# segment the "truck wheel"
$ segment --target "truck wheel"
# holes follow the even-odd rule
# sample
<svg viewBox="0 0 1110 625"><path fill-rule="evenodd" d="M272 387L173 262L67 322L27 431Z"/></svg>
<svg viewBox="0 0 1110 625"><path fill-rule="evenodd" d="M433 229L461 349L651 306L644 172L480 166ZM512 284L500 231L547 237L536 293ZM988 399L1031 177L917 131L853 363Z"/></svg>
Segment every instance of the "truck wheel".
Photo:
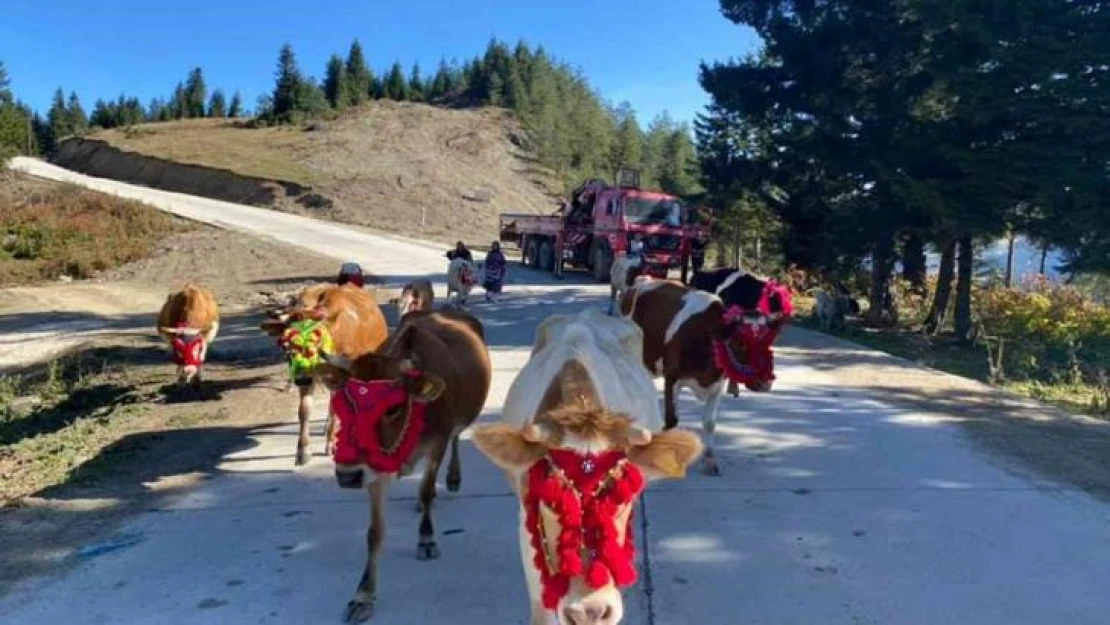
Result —
<svg viewBox="0 0 1110 625"><path fill-rule="evenodd" d="M554 246L550 240L544 240L539 246L536 268L544 272L553 272L555 259L554 256Z"/></svg>
<svg viewBox="0 0 1110 625"><path fill-rule="evenodd" d="M593 263L593 270L595 279L599 282L604 283L609 281L612 261L607 246L599 244L594 248Z"/></svg>
<svg viewBox="0 0 1110 625"><path fill-rule="evenodd" d="M521 261L522 266L527 267L535 267L536 263L537 247L537 243L534 237L527 237L525 243L524 250Z"/></svg>

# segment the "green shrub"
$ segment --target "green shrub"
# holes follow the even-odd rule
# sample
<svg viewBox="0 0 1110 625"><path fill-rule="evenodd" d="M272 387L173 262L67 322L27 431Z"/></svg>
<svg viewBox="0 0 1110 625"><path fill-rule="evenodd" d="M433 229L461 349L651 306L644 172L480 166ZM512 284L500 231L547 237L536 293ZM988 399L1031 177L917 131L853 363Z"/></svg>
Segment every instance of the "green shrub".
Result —
<svg viewBox="0 0 1110 625"><path fill-rule="evenodd" d="M1038 277L1019 288L994 288L977 291L974 300L975 312L985 334L983 340L1004 341L1003 356L999 364L1001 372L1007 379L1034 380L1052 383L1083 383L1103 385L1110 362L1110 308L1100 304L1078 289L1069 286L1054 284Z"/></svg>

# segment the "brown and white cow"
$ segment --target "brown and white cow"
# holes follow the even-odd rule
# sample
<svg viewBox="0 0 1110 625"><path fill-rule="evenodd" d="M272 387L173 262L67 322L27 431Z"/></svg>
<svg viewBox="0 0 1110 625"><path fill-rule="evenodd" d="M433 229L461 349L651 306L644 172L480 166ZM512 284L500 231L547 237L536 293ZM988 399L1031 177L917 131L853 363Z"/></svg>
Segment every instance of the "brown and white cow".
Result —
<svg viewBox="0 0 1110 625"><path fill-rule="evenodd" d="M635 283L622 301L622 314L630 318L642 329L644 336L643 363L653 374L664 378L665 428L674 428L678 423L675 394L684 387L692 391L699 400L705 403L702 419L706 448L704 461L706 474L718 476L721 472L714 453L714 437L722 387L727 379L731 388L738 382L755 392L770 391L774 379L772 346L790 312L789 294L773 281L758 281L759 288L750 290L751 294L727 306L717 294L690 287L672 279ZM722 281L726 289L736 286L743 277L735 277L730 281ZM743 294L750 294L743 281Z"/></svg>
<svg viewBox="0 0 1110 625"><path fill-rule="evenodd" d="M458 453L458 434L480 415L491 383L491 366L481 323L463 310L413 311L402 320L394 336L380 352L364 354L354 359L325 353L325 363L319 367L321 378L333 392L332 409L339 419L339 435L334 455L336 480L342 488L369 488L371 503L371 518L367 536L368 556L364 572L353 599L347 604L346 619L350 622L363 622L372 615L376 600L378 560L385 531L384 511L389 483L395 476L407 474L421 457L427 462L420 488L421 519L416 557L422 561L440 557L431 516L438 472L448 446L452 449L446 481L448 491L457 492L461 485L461 471Z"/></svg>
<svg viewBox="0 0 1110 625"><path fill-rule="evenodd" d="M411 311L423 310L428 311L433 310L434 298L434 290L431 280L423 278L408 283L404 286L397 302L399 314L399 319Z"/></svg>
<svg viewBox="0 0 1110 625"><path fill-rule="evenodd" d="M551 316L538 327L531 356L510 387L502 412L502 422L474 428L474 440L480 451L506 472L519 501L519 540L530 601L531 625L547 625L553 613L560 625L614 625L622 620L624 611L620 588L635 583L635 543L631 533L634 500L650 478L681 478L703 448L697 437L684 429L661 432L662 424L653 380L640 361L643 334L633 323L592 309L576 314Z"/></svg>
<svg viewBox="0 0 1110 625"><path fill-rule="evenodd" d="M351 360L377 350L385 341L388 335L388 327L384 316L372 293L349 283L344 285L320 284L305 288L284 308L269 312L269 318L261 324L261 328L272 336L278 337L279 346L285 351L290 363L290 375L299 392L298 416L299 428L295 465L300 466L308 464L309 422L311 411L311 398L315 385L314 373L324 350L330 347L332 352ZM325 454L331 454L335 430L334 416L329 412L325 434Z"/></svg>
<svg viewBox="0 0 1110 625"><path fill-rule="evenodd" d="M198 387L202 379L202 369L210 345L215 339L219 330L219 308L215 297L209 289L196 283L187 283L181 290L168 295L158 315L156 328L158 332L170 345L177 368L177 379L179 384L192 383Z"/></svg>

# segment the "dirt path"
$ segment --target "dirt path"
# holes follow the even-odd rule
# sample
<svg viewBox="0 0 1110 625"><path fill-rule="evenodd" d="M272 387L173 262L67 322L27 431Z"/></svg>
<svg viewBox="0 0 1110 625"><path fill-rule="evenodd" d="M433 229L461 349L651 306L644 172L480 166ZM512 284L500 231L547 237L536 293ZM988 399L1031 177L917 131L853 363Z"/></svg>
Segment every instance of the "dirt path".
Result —
<svg viewBox="0 0 1110 625"><path fill-rule="evenodd" d="M8 502L0 512L0 588L22 577L37 574L74 559L73 553L107 535L133 513L158 507L163 498L206 479L219 459L243 443L252 427L288 422L295 413L295 397L284 390L285 369L271 341L257 330L261 307L275 296L317 281L331 279L338 268L337 261L299 249L291 257L289 246L209 228L166 241L152 258L108 272L95 281L0 290L0 370L33 379L57 376L41 385L61 387L23 398L32 412L0 424L0 499ZM192 278L212 287L222 306L223 326L210 354L206 388L199 402L176 394L170 385L174 371L165 348L152 332L153 319L167 292ZM70 352L48 369L42 362Z"/></svg>

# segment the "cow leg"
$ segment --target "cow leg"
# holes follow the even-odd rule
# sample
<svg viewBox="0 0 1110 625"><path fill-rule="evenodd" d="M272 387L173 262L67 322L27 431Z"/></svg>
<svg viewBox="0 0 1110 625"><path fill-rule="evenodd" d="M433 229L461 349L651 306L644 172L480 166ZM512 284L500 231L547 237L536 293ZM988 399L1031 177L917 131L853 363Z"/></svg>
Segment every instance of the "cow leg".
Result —
<svg viewBox="0 0 1110 625"><path fill-rule="evenodd" d="M325 444L324 451L325 455L330 457L333 454L337 431L337 419L335 415L330 409L329 406L325 430Z"/></svg>
<svg viewBox="0 0 1110 625"><path fill-rule="evenodd" d="M308 451L309 441L309 420L311 412L311 397L312 385L298 385L299 397L298 417L299 425L295 466L303 466L309 462L309 455Z"/></svg>
<svg viewBox="0 0 1110 625"><path fill-rule="evenodd" d="M719 476L721 472L715 456L714 446L715 432L716 427L723 380L719 380L705 391L705 404L703 412L702 423L704 434L705 447L704 462L704 470L707 475L714 476Z"/></svg>
<svg viewBox="0 0 1110 625"><path fill-rule="evenodd" d="M363 623L372 616L376 601L377 575L378 560L386 532L384 515L387 492L390 478L386 475L380 475L369 485L370 514L371 518L367 534L367 562L353 599L348 602L345 617L346 621L352 623Z"/></svg>
<svg viewBox="0 0 1110 625"><path fill-rule="evenodd" d="M678 425L678 420L675 399L675 387L678 379L671 375L666 375L664 386L664 413L665 422L664 429L667 430L674 428Z"/></svg>
<svg viewBox="0 0 1110 625"><path fill-rule="evenodd" d="M437 559L440 554L435 538L434 528L431 517L432 504L436 494L436 482L439 468L446 451L448 440L434 441L426 454L426 466L420 489L420 499L422 514L419 530L419 538L417 552L417 560L428 560Z"/></svg>
<svg viewBox="0 0 1110 625"><path fill-rule="evenodd" d="M459 443L459 434L455 433L451 439L450 459L446 481L447 488L449 492L456 493L461 489L461 466L458 449Z"/></svg>
<svg viewBox="0 0 1110 625"><path fill-rule="evenodd" d="M534 551L526 525L526 515L523 506L519 506L519 524L518 528L519 546L529 598L530 612L530 625L549 625L553 620L550 613L544 606L542 602L540 573L536 568L534 562Z"/></svg>

